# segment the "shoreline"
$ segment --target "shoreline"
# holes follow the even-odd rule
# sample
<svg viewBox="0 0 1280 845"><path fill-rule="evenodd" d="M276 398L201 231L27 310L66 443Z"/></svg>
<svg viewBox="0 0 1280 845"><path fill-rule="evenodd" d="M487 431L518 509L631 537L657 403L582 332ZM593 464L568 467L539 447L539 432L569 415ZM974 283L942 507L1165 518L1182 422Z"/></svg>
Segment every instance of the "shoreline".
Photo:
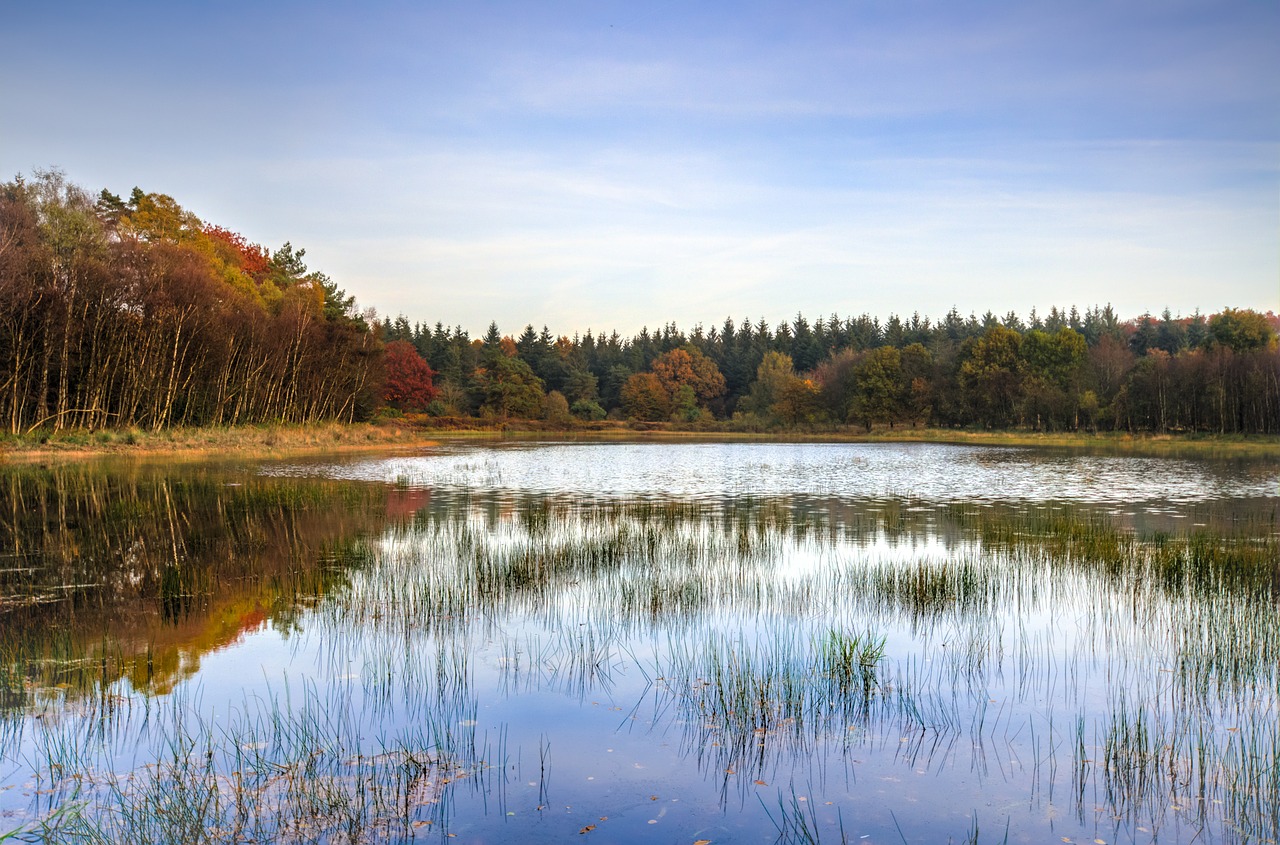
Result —
<svg viewBox="0 0 1280 845"><path fill-rule="evenodd" d="M1280 459L1280 437L1268 435L1151 434L956 430L931 428L883 428L867 432L855 427L837 430L748 432L664 426L612 424L566 428L542 425L535 421L515 421L483 427L438 427L409 420L364 423L281 424L216 428L172 429L158 432L126 431L65 431L54 435L0 440L0 464L96 459L110 457L164 457L197 461L216 457L267 458L317 454L428 448L449 441L482 440L502 441L543 440L596 442L625 441L682 442L936 443L965 445L1050 448L1148 456L1166 456Z"/></svg>

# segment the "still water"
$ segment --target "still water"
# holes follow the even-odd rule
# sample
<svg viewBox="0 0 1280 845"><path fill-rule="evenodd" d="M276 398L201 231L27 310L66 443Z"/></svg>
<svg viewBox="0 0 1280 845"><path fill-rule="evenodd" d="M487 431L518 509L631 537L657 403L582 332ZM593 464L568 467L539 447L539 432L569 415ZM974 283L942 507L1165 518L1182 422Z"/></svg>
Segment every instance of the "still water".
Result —
<svg viewBox="0 0 1280 845"><path fill-rule="evenodd" d="M1274 842L1280 818L1280 625L1277 544L1280 462L1159 459L935 444L454 444L411 456L175 465L113 463L3 469L0 481L0 829L56 839L265 841L656 842Z"/></svg>

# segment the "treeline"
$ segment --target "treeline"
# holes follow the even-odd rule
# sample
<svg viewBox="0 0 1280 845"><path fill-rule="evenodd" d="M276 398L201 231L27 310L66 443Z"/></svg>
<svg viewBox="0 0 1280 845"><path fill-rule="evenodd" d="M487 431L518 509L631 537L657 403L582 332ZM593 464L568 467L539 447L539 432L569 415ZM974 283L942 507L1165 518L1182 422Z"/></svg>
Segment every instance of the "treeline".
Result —
<svg viewBox="0 0 1280 845"><path fill-rule="evenodd" d="M0 428L16 434L40 428L148 427L358 418L372 415L379 400L381 343L334 282L303 264L304 251L287 243L273 253L224 228L203 222L166 195L134 190L127 200L104 190L95 198L56 170L0 184Z"/></svg>
<svg viewBox="0 0 1280 845"><path fill-rule="evenodd" d="M543 418L554 421L621 419L699 423L720 420L743 430L850 424L1004 428L1280 433L1280 360L1273 316L1242 309L1176 319L1169 313L1123 321L1107 306L1030 315L1025 321L1015 314L962 317L954 308L942 320L831 316L810 322L803 316L775 326L749 320L686 333L673 324L629 337L588 333L570 338L528 326L516 337L504 336L493 323L483 337L472 339L464 329L410 322L406 317L382 320L381 332L400 361L416 361L414 402L392 403L437 415Z"/></svg>
<svg viewBox="0 0 1280 845"><path fill-rule="evenodd" d="M304 265L304 251L285 244L273 252L195 216L167 195L134 190L127 199L104 190L93 196L54 170L0 184L0 430L16 434L41 429L173 426L367 419L383 407L443 416L545 419L557 423L609 418L714 425L745 429L845 425L915 425L1270 433L1280 432L1280 370L1274 316L1230 308L1209 317L1119 319L1109 306L1029 316L962 316L954 309L942 318L803 317L772 326L750 320L684 332L674 324L628 337L587 333L569 338L528 326L513 338L494 326L474 340L462 328L387 319L371 327L332 280Z"/></svg>

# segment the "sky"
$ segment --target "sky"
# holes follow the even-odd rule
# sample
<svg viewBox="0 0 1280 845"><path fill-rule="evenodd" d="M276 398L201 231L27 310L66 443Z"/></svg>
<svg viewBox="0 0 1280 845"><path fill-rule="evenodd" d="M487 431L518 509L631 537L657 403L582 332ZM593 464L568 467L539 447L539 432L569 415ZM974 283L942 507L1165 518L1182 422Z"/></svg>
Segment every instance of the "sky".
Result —
<svg viewBox="0 0 1280 845"><path fill-rule="evenodd" d="M274 248L287 240L307 250L306 261L381 315L516 334L528 323L563 333L764 319L772 324L795 316L983 313L1111 304L1119 314L1215 312L1225 307L1280 309L1280 2L1115 2L885 2L776 3L318 2L11 3L0 26L0 179L55 166L85 188L166 192L200 217Z"/></svg>

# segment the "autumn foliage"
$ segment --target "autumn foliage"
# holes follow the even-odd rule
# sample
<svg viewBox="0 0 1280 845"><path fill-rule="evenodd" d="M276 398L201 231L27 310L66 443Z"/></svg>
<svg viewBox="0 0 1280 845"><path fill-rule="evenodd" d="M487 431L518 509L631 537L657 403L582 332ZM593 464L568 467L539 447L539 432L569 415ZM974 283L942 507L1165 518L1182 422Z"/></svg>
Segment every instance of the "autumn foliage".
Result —
<svg viewBox="0 0 1280 845"><path fill-rule="evenodd" d="M1216 314L1120 320L1109 306L1037 316L960 315L954 308L941 319L830 315L810 323L803 315L774 325L750 320L684 333L672 323L653 333L559 336L527 326L517 337L503 335L493 323L481 339L460 328L386 319L371 326L333 281L305 264L305 251L286 243L273 251L230 229L201 220L168 195L134 189L126 198L104 191L94 197L54 170L0 184L0 429L13 434L41 430L368 419L383 402L403 411L499 419L545 419L560 425L611 418L707 425L722 421L751 430L774 427L936 425L955 427L1280 433L1280 317L1229 307Z"/></svg>
<svg viewBox="0 0 1280 845"><path fill-rule="evenodd" d="M203 222L167 195L134 190L127 200L103 190L96 199L54 170L0 184L0 426L14 434L40 428L163 427L277 421L350 420L367 416L377 407L379 342L344 293L323 274L307 269L303 251L287 243L273 253L228 229Z"/></svg>
<svg viewBox="0 0 1280 845"><path fill-rule="evenodd" d="M433 371L413 346L405 341L392 341L386 345L384 353L384 376L383 399L389 405L402 411L422 411L435 399L437 392L432 383Z"/></svg>
<svg viewBox="0 0 1280 845"><path fill-rule="evenodd" d="M695 347L690 346L671 350L654 361L651 369L668 393L674 397L683 385L689 387L698 401L703 403L716 399L725 392L725 380L715 363Z"/></svg>
<svg viewBox="0 0 1280 845"><path fill-rule="evenodd" d="M214 244L223 245L230 251L227 255L231 263L237 266L239 270L254 280L259 281L265 278L271 269L270 257L266 249L260 245L251 243L241 235L216 225L206 225L202 231Z"/></svg>
<svg viewBox="0 0 1280 845"><path fill-rule="evenodd" d="M412 325L403 317L380 324L386 338L410 341L439 375L433 382L450 414L512 417L548 415L547 404L536 401L543 391L562 394L573 416L584 421L605 418L728 426L751 430L785 427L895 426L1006 427L1045 430L1206 431L1224 433L1280 433L1280 317L1240 308L1180 318L1167 313L1123 322L1108 305L1084 311L1051 309L1047 316L962 316L953 308L941 320L830 316L811 323L802 316L774 325L746 320L686 333L669 323L656 333L644 328L633 337L589 332L570 338L528 326L518 337L503 336L494 323L482 339L473 339L459 327Z"/></svg>

